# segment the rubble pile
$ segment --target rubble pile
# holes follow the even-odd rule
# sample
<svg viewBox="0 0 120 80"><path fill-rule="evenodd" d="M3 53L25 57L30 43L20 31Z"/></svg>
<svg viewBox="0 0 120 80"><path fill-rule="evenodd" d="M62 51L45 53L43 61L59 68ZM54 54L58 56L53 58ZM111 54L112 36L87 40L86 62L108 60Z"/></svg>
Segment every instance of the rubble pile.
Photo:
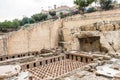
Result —
<svg viewBox="0 0 120 80"><path fill-rule="evenodd" d="M0 66L0 80L30 80L30 73L28 72L23 72L21 71L21 67L18 65L7 65L3 66Z"/></svg>

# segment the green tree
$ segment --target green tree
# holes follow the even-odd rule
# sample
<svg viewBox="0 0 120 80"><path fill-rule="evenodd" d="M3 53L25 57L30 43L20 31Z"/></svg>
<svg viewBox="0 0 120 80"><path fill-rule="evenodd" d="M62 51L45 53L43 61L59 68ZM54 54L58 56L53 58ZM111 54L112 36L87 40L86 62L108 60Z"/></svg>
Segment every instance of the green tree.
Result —
<svg viewBox="0 0 120 80"><path fill-rule="evenodd" d="M77 6L78 4L78 9L81 10L81 9L86 7L93 2L95 1L93 0L75 0L74 2Z"/></svg>
<svg viewBox="0 0 120 80"><path fill-rule="evenodd" d="M35 23L35 19L31 18L29 18L30 22L31 23Z"/></svg>
<svg viewBox="0 0 120 80"><path fill-rule="evenodd" d="M2 22L2 28L11 28L12 26L12 22L10 21L4 20L6 21Z"/></svg>
<svg viewBox="0 0 120 80"><path fill-rule="evenodd" d="M35 20L36 22L44 20L46 20L48 15L46 14L38 13L40 14L34 14L31 18Z"/></svg>
<svg viewBox="0 0 120 80"><path fill-rule="evenodd" d="M30 22L28 17L24 17L22 20L22 25L29 24Z"/></svg>
<svg viewBox="0 0 120 80"><path fill-rule="evenodd" d="M12 27L17 29L18 27L19 25L20 27L20 23L18 19L14 19L12 22Z"/></svg>
<svg viewBox="0 0 120 80"><path fill-rule="evenodd" d="M113 8L113 6L111 5L113 2L113 0L100 0L100 4L102 9L104 10L108 10Z"/></svg>
<svg viewBox="0 0 120 80"><path fill-rule="evenodd" d="M55 16L56 16L56 11L50 11L49 13L52 17Z"/></svg>
<svg viewBox="0 0 120 80"><path fill-rule="evenodd" d="M64 18L65 17L63 13L64 12L60 12L60 18Z"/></svg>

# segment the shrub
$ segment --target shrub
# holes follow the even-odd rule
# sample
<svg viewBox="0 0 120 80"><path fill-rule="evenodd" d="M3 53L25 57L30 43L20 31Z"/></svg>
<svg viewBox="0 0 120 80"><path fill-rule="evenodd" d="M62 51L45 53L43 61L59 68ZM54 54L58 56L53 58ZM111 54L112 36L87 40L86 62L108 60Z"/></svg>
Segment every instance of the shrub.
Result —
<svg viewBox="0 0 120 80"><path fill-rule="evenodd" d="M113 3L112 0L100 0L100 4L102 9L104 10L108 10L113 8L113 6L111 4Z"/></svg>
<svg viewBox="0 0 120 80"><path fill-rule="evenodd" d="M56 16L56 12L54 11L50 11L49 13L52 17L55 16Z"/></svg>

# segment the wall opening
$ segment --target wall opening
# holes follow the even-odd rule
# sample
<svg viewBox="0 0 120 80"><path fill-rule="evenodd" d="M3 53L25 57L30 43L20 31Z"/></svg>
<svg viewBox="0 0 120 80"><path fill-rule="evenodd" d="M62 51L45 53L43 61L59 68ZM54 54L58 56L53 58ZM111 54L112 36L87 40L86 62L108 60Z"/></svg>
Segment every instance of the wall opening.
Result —
<svg viewBox="0 0 120 80"><path fill-rule="evenodd" d="M34 53L31 54L34 55Z"/></svg>
<svg viewBox="0 0 120 80"><path fill-rule="evenodd" d="M60 61L60 57L58 57L58 61Z"/></svg>
<svg viewBox="0 0 120 80"><path fill-rule="evenodd" d="M0 61L4 60L2 59L4 58L0 58Z"/></svg>
<svg viewBox="0 0 120 80"><path fill-rule="evenodd" d="M20 57L20 55L17 56Z"/></svg>
<svg viewBox="0 0 120 80"><path fill-rule="evenodd" d="M40 65L42 65L42 62L40 62Z"/></svg>
<svg viewBox="0 0 120 80"><path fill-rule="evenodd" d="M27 55L30 56L30 54Z"/></svg>
<svg viewBox="0 0 120 80"><path fill-rule="evenodd" d="M86 58L86 62L88 62L88 58Z"/></svg>
<svg viewBox="0 0 120 80"><path fill-rule="evenodd" d="M23 54L23 58L25 55L26 54Z"/></svg>
<svg viewBox="0 0 120 80"><path fill-rule="evenodd" d="M29 69L29 64L27 64L27 69Z"/></svg>
<svg viewBox="0 0 120 80"><path fill-rule="evenodd" d="M78 56L76 56L76 61L78 61Z"/></svg>
<svg viewBox="0 0 120 80"><path fill-rule="evenodd" d="M8 59L8 57L5 58Z"/></svg>
<svg viewBox="0 0 120 80"><path fill-rule="evenodd" d="M15 56L12 56L12 58L15 58Z"/></svg>
<svg viewBox="0 0 120 80"><path fill-rule="evenodd" d="M44 61L47 63L45 64L48 64L48 60Z"/></svg>
<svg viewBox="0 0 120 80"><path fill-rule="evenodd" d="M93 37L79 38L80 48L81 51L87 52L92 51L90 52L101 51L101 50L100 46L101 48L100 43L100 36L93 36Z"/></svg>
<svg viewBox="0 0 120 80"><path fill-rule="evenodd" d="M52 63L52 59L50 59L50 63Z"/></svg>
<svg viewBox="0 0 120 80"><path fill-rule="evenodd" d="M62 60L64 60L64 56L63 55Z"/></svg>
<svg viewBox="0 0 120 80"><path fill-rule="evenodd" d="M36 63L34 63L34 67L36 67Z"/></svg>
<svg viewBox="0 0 120 80"><path fill-rule="evenodd" d="M73 54L72 56L72 61L73 59Z"/></svg>
<svg viewBox="0 0 120 80"><path fill-rule="evenodd" d="M54 61L55 63L55 59L54 57Z"/></svg>
<svg viewBox="0 0 120 80"><path fill-rule="evenodd" d="M83 62L83 58L82 56L80 61Z"/></svg>

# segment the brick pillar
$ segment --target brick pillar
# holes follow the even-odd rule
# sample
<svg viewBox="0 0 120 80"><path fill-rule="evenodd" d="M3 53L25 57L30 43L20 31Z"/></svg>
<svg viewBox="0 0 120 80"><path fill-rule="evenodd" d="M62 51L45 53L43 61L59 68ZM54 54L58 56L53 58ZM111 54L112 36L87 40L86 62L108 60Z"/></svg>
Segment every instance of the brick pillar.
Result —
<svg viewBox="0 0 120 80"><path fill-rule="evenodd" d="M4 56L0 58L2 58L2 61L6 59L6 57Z"/></svg>
<svg viewBox="0 0 120 80"><path fill-rule="evenodd" d="M26 70L27 69L27 65L22 65L21 68L21 70Z"/></svg>
<svg viewBox="0 0 120 80"><path fill-rule="evenodd" d="M36 67L39 66L40 66L40 64L38 60L36 63Z"/></svg>
<svg viewBox="0 0 120 80"><path fill-rule="evenodd" d="M90 60L92 59L88 58L88 63L92 61Z"/></svg>
<svg viewBox="0 0 120 80"><path fill-rule="evenodd" d="M64 61L66 58L66 56L64 56Z"/></svg>
<svg viewBox="0 0 120 80"><path fill-rule="evenodd" d="M33 68L34 67L34 63L30 63L29 66L29 68Z"/></svg>
<svg viewBox="0 0 120 80"><path fill-rule="evenodd" d="M58 57L56 57L55 60L55 62L58 61Z"/></svg>
<svg viewBox="0 0 120 80"><path fill-rule="evenodd" d="M83 57L83 62L86 63L86 57Z"/></svg>
<svg viewBox="0 0 120 80"><path fill-rule="evenodd" d="M43 60L42 63L42 65L45 65L45 60Z"/></svg>
<svg viewBox="0 0 120 80"><path fill-rule="evenodd" d="M59 57L61 62L62 59L62 56Z"/></svg>
<svg viewBox="0 0 120 80"><path fill-rule="evenodd" d="M84 58L80 56L80 62L84 61L82 59Z"/></svg>
<svg viewBox="0 0 120 80"><path fill-rule="evenodd" d="M77 60L81 62L81 57L80 56L76 57L79 59Z"/></svg>
<svg viewBox="0 0 120 80"><path fill-rule="evenodd" d="M69 59L73 60L72 59L72 55L69 55Z"/></svg>
<svg viewBox="0 0 120 80"><path fill-rule="evenodd" d="M48 59L48 65L50 63L50 59Z"/></svg>
<svg viewBox="0 0 120 80"><path fill-rule="evenodd" d="M69 55L66 55L66 58L69 59Z"/></svg>
<svg viewBox="0 0 120 80"><path fill-rule="evenodd" d="M76 60L76 57L77 56L73 55L73 60L77 61Z"/></svg>
<svg viewBox="0 0 120 80"><path fill-rule="evenodd" d="M52 58L52 64L54 62L54 58Z"/></svg>

